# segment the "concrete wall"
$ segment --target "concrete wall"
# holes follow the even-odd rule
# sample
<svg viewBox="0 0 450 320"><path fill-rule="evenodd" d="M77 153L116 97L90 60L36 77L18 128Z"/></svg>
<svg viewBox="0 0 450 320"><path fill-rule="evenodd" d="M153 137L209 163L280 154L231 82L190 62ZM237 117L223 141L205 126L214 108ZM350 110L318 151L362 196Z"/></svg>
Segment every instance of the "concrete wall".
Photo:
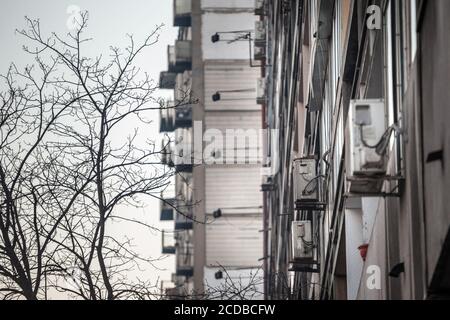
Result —
<svg viewBox="0 0 450 320"><path fill-rule="evenodd" d="M437 272L443 276L434 273L441 255L441 250L446 240L450 223L449 197L450 183L450 173L448 169L450 164L450 131L449 127L450 113L449 103L450 99L449 85L450 81L450 43L449 39L450 29L450 22L448 16L450 9L450 1L443 0L425 1L425 8L423 14L423 23L419 27L420 36L421 74L422 102L423 148L424 170L424 204L425 214L424 218L426 226L427 281L430 285L432 278L438 276L432 290L448 290L450 285L447 280L446 284L438 284L445 279L444 275L449 273L448 268L441 266ZM440 151L444 157L431 157Z"/></svg>
<svg viewBox="0 0 450 320"><path fill-rule="evenodd" d="M231 13L207 12L203 14L202 34L203 48L203 56L204 60L225 59L242 59L249 60L250 58L248 41L238 41L231 43L224 41L213 43L211 41L211 36L218 32L222 32L246 30L253 30L255 26L256 17L253 12ZM234 34L220 34L221 39L234 39L236 35Z"/></svg>
<svg viewBox="0 0 450 320"><path fill-rule="evenodd" d="M204 114L203 103L204 99L203 86L204 88L202 49L201 29L202 25L202 21L201 0L192 0L192 66L192 91L193 97L199 99L199 103L193 107L193 121L204 121ZM203 293L203 276L205 261L205 224L194 223L194 292ZM205 221L205 202L203 201L205 193L205 168L202 166L195 166L193 170L194 190L194 202L198 203L194 209L195 218L200 221ZM195 150L195 158L202 157L202 150ZM203 132L194 132L194 135L203 135Z"/></svg>

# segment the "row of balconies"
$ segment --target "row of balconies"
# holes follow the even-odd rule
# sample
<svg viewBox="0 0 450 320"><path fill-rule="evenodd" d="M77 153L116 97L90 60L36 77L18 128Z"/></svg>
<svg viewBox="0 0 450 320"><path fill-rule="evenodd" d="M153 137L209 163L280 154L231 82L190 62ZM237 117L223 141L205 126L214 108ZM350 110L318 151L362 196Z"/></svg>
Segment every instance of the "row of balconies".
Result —
<svg viewBox="0 0 450 320"><path fill-rule="evenodd" d="M176 74L191 68L192 53L190 40L177 40L174 45L168 45L168 71L160 73L160 89L173 89L175 86L175 82ZM174 26L179 27L191 27L191 0L173 0L173 8Z"/></svg>
<svg viewBox="0 0 450 320"><path fill-rule="evenodd" d="M172 198L161 198L160 221L174 221L174 231L162 231L162 254L176 254L176 271L171 278L176 287L168 289L168 296L178 300L185 295L184 289L186 289L184 285L193 275L193 246L192 241L193 233L193 210L192 191L190 186L192 167L192 106L190 101L192 58L192 45L190 40L184 39L190 36L180 34L180 39L176 40L174 45L169 45L167 49L168 63L168 70L160 73L159 84L160 89L174 89L174 101L167 104L160 109L160 133L174 133L174 139L168 136L162 141L161 163L175 169L177 173L176 182L176 195ZM191 0L173 0L174 26L191 27ZM186 179L179 179L180 176Z"/></svg>

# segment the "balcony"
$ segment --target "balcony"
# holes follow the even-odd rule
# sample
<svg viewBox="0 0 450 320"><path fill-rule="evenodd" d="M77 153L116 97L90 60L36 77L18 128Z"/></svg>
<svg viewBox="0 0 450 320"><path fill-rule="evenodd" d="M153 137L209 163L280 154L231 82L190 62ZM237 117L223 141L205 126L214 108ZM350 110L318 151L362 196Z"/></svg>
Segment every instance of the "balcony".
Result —
<svg viewBox="0 0 450 320"><path fill-rule="evenodd" d="M185 244L184 250L182 252L178 252L176 256L176 275L179 276L183 276L188 278L193 276L193 246L190 244Z"/></svg>
<svg viewBox="0 0 450 320"><path fill-rule="evenodd" d="M169 72L176 73L181 73L192 68L192 59L191 40L176 40L175 45L168 45L168 66Z"/></svg>
<svg viewBox="0 0 450 320"><path fill-rule="evenodd" d="M173 288L166 288L164 292L166 301L167 300L176 300L176 301L185 299L186 294L181 291L183 291L181 287L175 287Z"/></svg>
<svg viewBox="0 0 450 320"><path fill-rule="evenodd" d="M185 282L185 278L181 276L179 276L175 273L172 273L171 276L171 282L175 284L176 287L182 286Z"/></svg>
<svg viewBox="0 0 450 320"><path fill-rule="evenodd" d="M176 130L176 134L174 150L171 155L174 166L177 172L186 173L191 173L193 169L192 138L192 128L180 128Z"/></svg>
<svg viewBox="0 0 450 320"><path fill-rule="evenodd" d="M164 106L159 109L160 113L160 133L167 132L173 132L175 129L175 117L176 117L174 108L170 106L174 103L169 103L168 105Z"/></svg>
<svg viewBox="0 0 450 320"><path fill-rule="evenodd" d="M187 27L191 26L191 0L174 0L173 4L174 18L174 26L181 27Z"/></svg>
<svg viewBox="0 0 450 320"><path fill-rule="evenodd" d="M262 16L266 15L265 11L265 0L255 0L255 15Z"/></svg>
<svg viewBox="0 0 450 320"><path fill-rule="evenodd" d="M192 230L193 228L193 212L192 207L186 208L188 209L179 208L180 212L177 212L175 216L175 230L179 231L182 230Z"/></svg>
<svg viewBox="0 0 450 320"><path fill-rule="evenodd" d="M162 199L160 205L161 206L160 219L162 221L172 221L174 218L174 209L173 207L175 206L176 200L172 198L168 198L170 199Z"/></svg>
<svg viewBox="0 0 450 320"><path fill-rule="evenodd" d="M176 107L175 112L175 128L187 128L192 127L192 105L188 104L184 105L183 105Z"/></svg>
<svg viewBox="0 0 450 320"><path fill-rule="evenodd" d="M163 229L162 234L162 254L175 254L176 252L175 240L174 235L172 232L164 231Z"/></svg>
<svg viewBox="0 0 450 320"><path fill-rule="evenodd" d="M166 72L168 71L164 71L160 73L159 82L159 88L162 89L173 89L175 88L176 78L176 73Z"/></svg>
<svg viewBox="0 0 450 320"><path fill-rule="evenodd" d="M259 78L257 81L257 99L256 97L257 104L261 104L259 105L265 104L266 94L266 79L264 78Z"/></svg>
<svg viewBox="0 0 450 320"><path fill-rule="evenodd" d="M170 141L166 141L165 139L162 140L161 153L161 164L171 166L173 166L173 163L171 163L171 155L172 151L171 148Z"/></svg>
<svg viewBox="0 0 450 320"><path fill-rule="evenodd" d="M255 47L265 47L266 45L266 22L264 21L256 21L255 24L255 37L254 41Z"/></svg>
<svg viewBox="0 0 450 320"><path fill-rule="evenodd" d="M178 198L177 207L177 212L175 216L175 230L193 230L193 217L194 219L193 210L193 203L192 174L180 174L181 179L177 184L177 200Z"/></svg>

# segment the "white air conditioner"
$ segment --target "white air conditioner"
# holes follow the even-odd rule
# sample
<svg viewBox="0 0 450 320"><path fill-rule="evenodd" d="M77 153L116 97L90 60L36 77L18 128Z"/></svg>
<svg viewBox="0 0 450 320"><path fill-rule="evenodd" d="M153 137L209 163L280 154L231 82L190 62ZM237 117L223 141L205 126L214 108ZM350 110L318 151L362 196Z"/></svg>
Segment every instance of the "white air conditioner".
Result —
<svg viewBox="0 0 450 320"><path fill-rule="evenodd" d="M261 78L257 79L257 104L263 104L265 103L266 89L266 79L264 78Z"/></svg>
<svg viewBox="0 0 450 320"><path fill-rule="evenodd" d="M255 15L257 15L261 16L265 14L265 0L255 0Z"/></svg>
<svg viewBox="0 0 450 320"><path fill-rule="evenodd" d="M306 264L310 264L314 263L314 246L312 234L312 226L311 221L293 221L292 224L291 231L292 241L291 245L292 249L292 259L294 263Z"/></svg>
<svg viewBox="0 0 450 320"><path fill-rule="evenodd" d="M254 38L255 43L255 47L265 47L266 39L266 22L264 21L256 21L255 24L255 40Z"/></svg>
<svg viewBox="0 0 450 320"><path fill-rule="evenodd" d="M383 179L386 175L387 160L385 154L379 154L376 149L381 143L386 132L385 105L383 100L370 100L354 100L350 102L349 118L349 136L348 147L349 145L347 172L347 181L349 184L349 193L376 193L381 191L383 183Z"/></svg>
<svg viewBox="0 0 450 320"><path fill-rule="evenodd" d="M303 158L294 160L294 192L296 204L297 208L298 206L304 203L313 203L319 201L320 187L321 182L319 178L316 173L316 158Z"/></svg>

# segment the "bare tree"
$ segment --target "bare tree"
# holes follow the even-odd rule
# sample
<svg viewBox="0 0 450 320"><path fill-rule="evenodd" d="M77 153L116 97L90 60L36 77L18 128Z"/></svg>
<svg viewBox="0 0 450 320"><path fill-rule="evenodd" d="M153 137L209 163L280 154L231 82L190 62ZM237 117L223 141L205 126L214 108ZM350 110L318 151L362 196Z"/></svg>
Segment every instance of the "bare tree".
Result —
<svg viewBox="0 0 450 320"><path fill-rule="evenodd" d="M72 105L82 97L61 86L50 94L46 93L53 80L59 60L55 59L48 64L44 63L38 54L36 57L36 66L28 66L21 72L13 64L6 75L2 77L5 90L0 95L1 102L0 121L0 232L0 266L1 284L0 291L7 297L20 295L28 299L36 299L45 273L52 267L46 255L48 246L70 205L70 198L61 211L41 214L44 209L40 204L48 196L52 186L39 184L37 177L46 175L47 170L45 165L36 161L39 157L49 159L47 166L51 166L53 155L45 154L41 147L57 123L67 116Z"/></svg>
<svg viewBox="0 0 450 320"><path fill-rule="evenodd" d="M102 57L88 58L82 49L91 39L83 37L88 18L84 12L77 30L63 38L54 33L47 37L42 34L39 21L26 18L28 28L17 32L31 44L23 48L35 59L35 66L29 66L21 73L14 65L3 79L7 89L1 94L0 133L0 295L5 299L17 298L36 299L47 298L48 289L60 291L82 299L155 299L155 284L128 278L128 272L146 265L154 266L155 258L141 256L133 250L132 240L115 237L109 230L113 222L135 223L148 228L155 228L129 215L131 209L145 206L144 197L160 198L160 192L169 185L175 172L160 166L161 151L143 131L151 122L152 110L160 109L164 102L154 97L157 85L133 64L137 57L158 41L159 25L140 45L129 35L129 46L122 50L110 47L110 56L105 63ZM178 101L174 107L179 107L191 102L187 93L185 101Z"/></svg>

